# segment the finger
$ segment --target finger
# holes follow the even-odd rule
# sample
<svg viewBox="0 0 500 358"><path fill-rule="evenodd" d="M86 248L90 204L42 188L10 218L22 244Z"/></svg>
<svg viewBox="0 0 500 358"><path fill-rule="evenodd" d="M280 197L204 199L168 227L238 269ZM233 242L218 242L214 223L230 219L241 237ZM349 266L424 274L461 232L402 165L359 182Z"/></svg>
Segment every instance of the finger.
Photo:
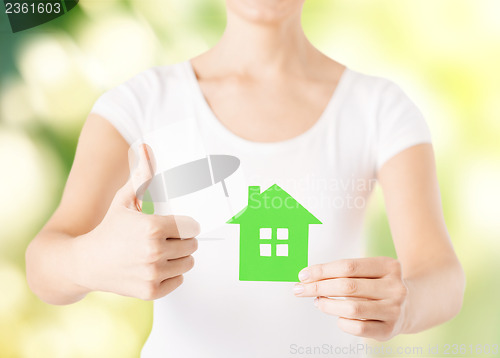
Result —
<svg viewBox="0 0 500 358"><path fill-rule="evenodd" d="M377 300L387 298L390 294L390 286L387 279L369 279L347 278L336 278L312 282L310 283L299 283L294 286L294 292L296 296L303 297L315 297L319 296L332 297L357 297Z"/></svg>
<svg viewBox="0 0 500 358"><path fill-rule="evenodd" d="M125 206L131 209L140 211L141 208L139 200L143 197L144 193L153 177L154 173L154 163L151 161L154 159L151 148L145 144L141 144L139 148L137 155L129 148L129 165L131 165L130 170L131 173L128 181L122 188L118 190L112 204Z"/></svg>
<svg viewBox="0 0 500 358"><path fill-rule="evenodd" d="M194 264L194 256L188 256L180 258L166 261L164 266L162 270L162 279L166 279L184 274L193 268Z"/></svg>
<svg viewBox="0 0 500 358"><path fill-rule="evenodd" d="M138 153L138 157L137 166L134 165L130 168L132 185L135 193L136 201L138 205L138 210L142 211L142 200L149 185L154 176L156 163L151 147L144 143L139 146ZM130 157L133 156L134 151L130 149L129 152L129 166L130 164Z"/></svg>
<svg viewBox="0 0 500 358"><path fill-rule="evenodd" d="M367 320L368 321L353 320L340 317L337 323L339 328L345 332L353 335L362 337L373 338L379 340L386 340L390 337L391 331L390 327L384 322Z"/></svg>
<svg viewBox="0 0 500 358"><path fill-rule="evenodd" d="M332 278L348 277L359 278L379 278L384 276L389 273L391 268L389 262L396 261L396 260L386 257L375 257L372 258L345 259L323 264L312 265L299 272L299 279L303 282L312 282Z"/></svg>
<svg viewBox="0 0 500 358"><path fill-rule="evenodd" d="M192 218L187 216L177 215L169 215L165 216L157 215L149 215L147 220L150 220L152 228L151 236L158 239L173 238L177 238L186 239L195 237L200 234L200 224Z"/></svg>
<svg viewBox="0 0 500 358"><path fill-rule="evenodd" d="M315 305L323 312L332 315L352 319L378 320L382 321L388 317L386 304L380 301L360 300L342 300L323 297L318 297L315 301Z"/></svg>
<svg viewBox="0 0 500 358"><path fill-rule="evenodd" d="M198 246L198 241L194 238L182 240L178 239L169 239L165 240L164 249L165 254L165 258L170 260L184 257L188 256L192 254L197 250Z"/></svg>

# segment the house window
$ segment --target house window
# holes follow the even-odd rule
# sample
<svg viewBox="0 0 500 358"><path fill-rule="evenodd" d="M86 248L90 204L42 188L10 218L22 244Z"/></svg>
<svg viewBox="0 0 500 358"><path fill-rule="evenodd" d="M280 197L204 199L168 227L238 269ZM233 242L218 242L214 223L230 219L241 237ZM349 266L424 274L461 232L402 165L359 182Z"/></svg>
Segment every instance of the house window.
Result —
<svg viewBox="0 0 500 358"><path fill-rule="evenodd" d="M278 228L277 231L277 239L280 240L288 240L288 229L286 228Z"/></svg>
<svg viewBox="0 0 500 358"><path fill-rule="evenodd" d="M271 244L260 244L260 256L271 256Z"/></svg>
<svg viewBox="0 0 500 358"><path fill-rule="evenodd" d="M270 240L272 237L272 229L270 228L260 228L260 239Z"/></svg>
<svg viewBox="0 0 500 358"><path fill-rule="evenodd" d="M277 244L276 247L276 256L288 256L288 244Z"/></svg>
<svg viewBox="0 0 500 358"><path fill-rule="evenodd" d="M288 244L260 244L260 256L268 256L268 257L272 256L273 247L271 246L275 245L276 249L276 256L288 256ZM273 237L273 228L260 228L259 235L260 240L271 240ZM276 240L288 240L288 228L278 228L276 232Z"/></svg>

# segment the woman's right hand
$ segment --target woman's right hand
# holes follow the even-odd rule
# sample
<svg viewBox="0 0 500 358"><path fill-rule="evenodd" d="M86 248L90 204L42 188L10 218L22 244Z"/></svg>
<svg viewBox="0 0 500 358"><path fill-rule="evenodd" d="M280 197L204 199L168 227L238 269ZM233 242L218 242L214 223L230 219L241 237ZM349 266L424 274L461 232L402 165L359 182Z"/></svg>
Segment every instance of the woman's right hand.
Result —
<svg viewBox="0 0 500 358"><path fill-rule="evenodd" d="M151 163L152 153L146 145L141 145L138 164L127 183L117 192L102 222L89 233L75 238L75 249L82 254L77 256L80 262L76 262L76 283L86 291L105 291L146 300L153 300L164 296L176 289L183 281L183 274L191 269L195 263L192 254L197 250L197 241L194 237L200 233L199 224L192 218L185 216L164 216L143 214L140 209L140 202L137 197L139 188L145 188L152 178L154 163Z"/></svg>

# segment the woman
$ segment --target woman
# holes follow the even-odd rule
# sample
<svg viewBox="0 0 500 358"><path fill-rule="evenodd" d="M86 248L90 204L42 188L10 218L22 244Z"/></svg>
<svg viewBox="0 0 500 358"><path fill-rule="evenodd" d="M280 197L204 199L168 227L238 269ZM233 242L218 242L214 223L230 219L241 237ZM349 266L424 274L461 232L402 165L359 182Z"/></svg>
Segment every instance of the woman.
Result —
<svg viewBox="0 0 500 358"><path fill-rule="evenodd" d="M156 301L153 330L143 350L143 357L248 357L280 357L299 354L322 355L325 348L348 357L365 353L351 350L361 336L385 341L399 334L418 332L451 319L461 308L464 286L464 274L450 242L443 218L430 136L421 113L396 85L383 79L360 74L327 57L310 44L301 27L302 0L227 0L227 27L218 45L188 62L151 69L106 93L97 101L82 130L74 163L59 208L26 251L29 287L44 301L54 304L70 304L97 290ZM324 223L309 230L309 266L299 273L300 284L283 282L247 282L238 280L238 232L226 226L217 233L226 240L200 242L195 264L191 255L197 250L198 223L191 218L141 214L134 188L151 177L151 154L144 145L138 166L128 182L128 145L177 118L195 116L205 145L211 152L231 154L240 159L250 184L266 188L275 183L307 203L306 207ZM362 258L361 227L366 202L375 178L382 186L393 239L398 258Z"/></svg>

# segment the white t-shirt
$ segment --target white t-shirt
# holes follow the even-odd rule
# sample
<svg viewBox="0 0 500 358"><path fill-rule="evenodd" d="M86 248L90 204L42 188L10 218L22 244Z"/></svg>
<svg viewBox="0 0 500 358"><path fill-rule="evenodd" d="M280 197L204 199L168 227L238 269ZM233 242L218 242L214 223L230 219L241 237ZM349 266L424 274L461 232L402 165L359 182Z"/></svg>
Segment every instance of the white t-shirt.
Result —
<svg viewBox="0 0 500 358"><path fill-rule="evenodd" d="M323 223L309 226L308 263L313 264L363 256L362 228L366 202L373 188L377 171L387 160L410 146L431 141L429 130L420 111L396 84L384 79L366 75L347 69L343 74L336 90L318 121L306 132L289 140L271 143L257 143L238 137L219 122L204 98L190 63L186 61L173 65L152 68L103 94L91 110L110 121L130 144L140 140L143 136L169 124L194 117L205 148L209 153L234 155L240 159L242 170L249 185L260 186L262 191L277 183ZM210 233L210 237L217 237L221 240L200 240L198 250L195 254L195 267L185 275L184 283L172 293L154 302L154 321L152 331L142 351L142 358L179 357L260 357L335 356L348 357L361 356L362 351L353 350L362 341L337 329L335 317L326 315L314 307L312 298L297 298L292 293L293 282L239 281L239 225L224 224Z"/></svg>

